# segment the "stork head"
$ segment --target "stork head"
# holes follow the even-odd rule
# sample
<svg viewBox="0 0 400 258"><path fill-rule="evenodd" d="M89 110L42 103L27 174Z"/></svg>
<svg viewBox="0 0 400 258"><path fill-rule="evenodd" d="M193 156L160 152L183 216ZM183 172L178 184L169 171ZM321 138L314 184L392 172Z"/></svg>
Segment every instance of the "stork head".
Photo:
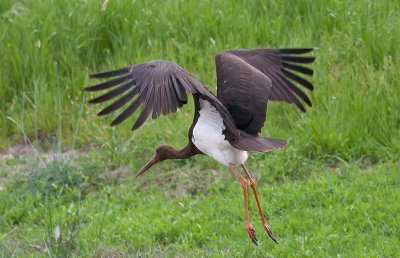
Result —
<svg viewBox="0 0 400 258"><path fill-rule="evenodd" d="M166 145L162 145L156 149L155 153L150 159L139 171L136 175L136 176L140 176L141 175L153 166L158 163L164 160L169 159L175 159L179 158L179 152L170 146Z"/></svg>

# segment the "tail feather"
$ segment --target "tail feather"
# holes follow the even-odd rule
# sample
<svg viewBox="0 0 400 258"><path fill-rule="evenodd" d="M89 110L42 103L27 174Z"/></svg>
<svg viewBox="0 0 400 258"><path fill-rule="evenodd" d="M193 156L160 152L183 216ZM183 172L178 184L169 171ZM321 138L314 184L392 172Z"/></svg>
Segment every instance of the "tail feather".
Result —
<svg viewBox="0 0 400 258"><path fill-rule="evenodd" d="M273 150L280 149L287 145L287 141L283 140L264 137L251 136L243 132L240 133L240 138L239 140L235 142L231 142L231 145L236 148L242 150L248 151L263 152L268 152Z"/></svg>

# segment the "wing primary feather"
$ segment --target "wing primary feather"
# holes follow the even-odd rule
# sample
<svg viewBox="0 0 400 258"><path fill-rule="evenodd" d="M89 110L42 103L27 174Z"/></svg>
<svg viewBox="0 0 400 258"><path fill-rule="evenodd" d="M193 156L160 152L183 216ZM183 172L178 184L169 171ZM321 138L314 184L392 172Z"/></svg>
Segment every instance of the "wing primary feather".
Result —
<svg viewBox="0 0 400 258"><path fill-rule="evenodd" d="M312 76L314 73L315 72L311 69L307 67L302 66L287 62L283 61L282 62L283 67L299 72L304 74Z"/></svg>
<svg viewBox="0 0 400 258"><path fill-rule="evenodd" d="M294 93L290 93L293 97L291 99L293 104L294 103L302 112L306 112L306 111L303 105L295 95L292 94Z"/></svg>
<svg viewBox="0 0 400 258"><path fill-rule="evenodd" d="M132 128L132 131L135 130L141 126L146 120L150 113L154 103L154 93L155 85L153 82L150 86L149 90L148 90L146 98L144 102L144 107L142 111L136 121Z"/></svg>
<svg viewBox="0 0 400 258"><path fill-rule="evenodd" d="M134 113L139 106L143 101L144 96L145 97L147 90L147 88L141 92L137 98L123 111L119 116L112 121L110 125L113 126L114 126L122 122L126 119L132 114ZM145 90L146 92L144 92Z"/></svg>
<svg viewBox="0 0 400 258"><path fill-rule="evenodd" d="M290 56L282 55L282 60L285 61L297 63L306 63L304 64L313 63L315 61L315 57L310 57L294 56Z"/></svg>
<svg viewBox="0 0 400 258"><path fill-rule="evenodd" d="M161 96L161 91L163 87L155 86L154 93L153 92L154 96L153 102L154 102L153 106L152 115L152 119L156 119L161 113Z"/></svg>
<svg viewBox="0 0 400 258"><path fill-rule="evenodd" d="M283 73L284 74L289 78L297 82L302 85L311 90L313 90L314 87L313 87L312 83L311 83L305 79L295 74L294 74L283 68L281 69Z"/></svg>
<svg viewBox="0 0 400 258"><path fill-rule="evenodd" d="M172 73L171 75L171 79L176 92L177 92L179 98L182 102L187 103L187 96L184 88L180 83L175 77Z"/></svg>
<svg viewBox="0 0 400 258"><path fill-rule="evenodd" d="M124 76L123 76L106 82L95 85L90 87L84 88L85 91L95 91L102 90L116 86L121 83L129 79L132 76L129 74Z"/></svg>
<svg viewBox="0 0 400 258"><path fill-rule="evenodd" d="M106 78L113 77L124 74L129 73L132 68L133 67L127 67L125 68L124 68L116 70L105 72L93 74L90 75L90 78Z"/></svg>
<svg viewBox="0 0 400 258"><path fill-rule="evenodd" d="M193 93L196 91L189 85L191 84L189 84L185 81L183 77L179 79L177 79L180 84L185 88L185 90L191 93Z"/></svg>
<svg viewBox="0 0 400 258"><path fill-rule="evenodd" d="M90 100L88 102L93 104L96 103L100 103L106 101L115 97L130 89L133 84L134 86L135 82L134 80L131 80L124 84L120 87L109 92L105 94Z"/></svg>
<svg viewBox="0 0 400 258"><path fill-rule="evenodd" d="M312 49L314 48L280 48L282 49L278 49L281 53L286 54L303 54L308 53L314 50Z"/></svg>
<svg viewBox="0 0 400 258"><path fill-rule="evenodd" d="M277 91L277 94L280 94L280 99L289 103L294 103L301 111L305 112L305 109L301 102L288 88L289 87L279 76L273 75L273 77L280 85L280 87L276 87Z"/></svg>
<svg viewBox="0 0 400 258"><path fill-rule="evenodd" d="M147 118L150 113L150 111L152 111L153 115L152 114L153 119L158 117L157 116L157 106L159 95L160 89L163 85L159 83L158 79L160 75L158 70L156 69L151 69L148 76L149 78L148 84L150 88L147 92L146 98L144 102L144 106L143 110L141 114L146 111L149 114L145 117ZM152 110L145 109L150 105L151 109ZM142 115L139 115L138 120L139 118Z"/></svg>
<svg viewBox="0 0 400 258"><path fill-rule="evenodd" d="M165 115L171 112L172 112L173 108L173 104L174 106L172 99L170 90L167 88L165 88L164 103L165 104L163 110L163 115Z"/></svg>
<svg viewBox="0 0 400 258"><path fill-rule="evenodd" d="M118 109L124 105L136 95L140 91L141 87L140 85L136 85L136 87L116 101L102 110L96 115L101 116L102 116L110 113Z"/></svg>
<svg viewBox="0 0 400 258"><path fill-rule="evenodd" d="M198 91L198 93L203 94L207 94L209 91L205 87L196 89L195 84L193 81L193 79L194 77L190 74L189 73L187 77L183 77L183 81L185 81L188 86L189 84L189 86L192 90L192 92L194 92Z"/></svg>
<svg viewBox="0 0 400 258"><path fill-rule="evenodd" d="M312 104L310 100L306 94L289 80L283 76L284 75L279 74L280 79L283 80L287 87L297 95L304 101L305 101L307 105L312 106Z"/></svg>
<svg viewBox="0 0 400 258"><path fill-rule="evenodd" d="M171 77L170 77L166 79L168 80L168 85L169 91L170 91L173 98L173 100L175 104L174 106L178 108L182 107L183 103L181 102L179 98L172 82Z"/></svg>
<svg viewBox="0 0 400 258"><path fill-rule="evenodd" d="M278 85L272 85L272 86L275 90L275 91L279 96L278 100L279 99L290 103L292 99L290 93L285 84L277 75L278 74L271 74L271 79L275 79L274 80Z"/></svg>

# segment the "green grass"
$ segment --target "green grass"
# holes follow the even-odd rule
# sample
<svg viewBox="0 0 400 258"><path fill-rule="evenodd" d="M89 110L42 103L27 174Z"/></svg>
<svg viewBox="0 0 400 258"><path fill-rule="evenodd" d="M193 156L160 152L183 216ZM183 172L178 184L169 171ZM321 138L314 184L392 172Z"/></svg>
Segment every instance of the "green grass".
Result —
<svg viewBox="0 0 400 258"><path fill-rule="evenodd" d="M55 4L48 0L19 2L4 0L0 5L0 37L1 41L0 86L0 124L2 148L8 145L14 140L23 141L22 133L9 118L16 120L32 141L61 142L63 146L70 148L78 119L83 87L96 82L86 82L87 72L95 72L160 58L175 61L197 76L215 91L214 55L220 51L233 48L278 47L315 47L317 60L313 67L317 73L313 79L316 89L312 97L314 107L305 115L299 113L294 107L277 104L270 105L267 125L263 133L283 138L291 137L290 141L301 155L313 158L331 156L346 160L356 160L363 157L373 162L391 159L400 155L400 94L398 70L400 57L399 44L400 5L398 1L353 1L349 3L338 1L259 2L255 1L178 1L158 2L138 1L131 3L116 0L110 1L106 12L101 11L101 1L59 1ZM99 108L85 107L79 135L76 140L78 147L87 142L102 143L109 140L109 130L102 126L112 119L97 119L94 115ZM192 118L192 107L186 107L177 115L169 119L169 125L177 125L179 132L187 130ZM152 131L164 131L165 120L148 125L143 131L134 134L140 139ZM127 122L116 130L118 137L129 137L131 124ZM165 132L159 139L167 141L174 137L175 130Z"/></svg>
<svg viewBox="0 0 400 258"><path fill-rule="evenodd" d="M344 165L334 169L328 169L323 165L314 167L305 178L294 179L278 173L272 173L274 180L264 170L252 171L257 174L258 190L269 222L280 243L276 246L263 230L252 194L250 194L250 207L252 223L258 234L260 245L257 249L248 238L245 228L243 201L241 186L228 171L197 168L182 162L171 162L177 167L166 172L161 166L136 180L121 170L119 175L106 170L101 166L93 166L90 155L80 158L79 164L55 161L44 169L33 168L21 171L17 179L12 179L0 193L0 202L3 206L1 219L0 244L3 256L102 256L142 255L149 256L234 256L285 257L292 256L395 257L399 252L399 227L400 211L398 187L400 183L399 173L400 163L379 164L366 170L354 165ZM55 231L58 226L61 234L56 238Z"/></svg>
<svg viewBox="0 0 400 258"><path fill-rule="evenodd" d="M400 39L400 1L394 1L228 1L132 1L110 0L106 12L101 11L102 1L0 0L0 150L9 151L9 147L20 144L36 151L28 155L0 156L0 248L2 256L161 256L165 253L169 256L296 256L393 257L399 254L399 211L400 101L399 51ZM132 175L152 154L156 146L167 143L179 148L187 143L186 134L193 117L192 103L172 115L148 122L136 132L131 132L131 121L112 129L108 125L114 116L98 118L95 114L101 107L85 105L89 96L82 93L82 88L96 82L87 80L89 73L113 69L154 59L165 59L175 61L208 85L216 93L215 54L226 49L259 47L315 47L314 92L310 93L313 105L304 115L293 106L276 103L269 103L267 122L262 135L289 140L289 146L280 151L250 157L248 165L257 175L259 193L268 218L281 244L275 246L262 229L253 200L250 193L251 218L261 243L260 247L253 246L245 230L241 187L223 166L205 157L198 157L188 161L170 161L157 166L138 180ZM71 158L47 159L48 153L59 153L71 149L79 151Z"/></svg>

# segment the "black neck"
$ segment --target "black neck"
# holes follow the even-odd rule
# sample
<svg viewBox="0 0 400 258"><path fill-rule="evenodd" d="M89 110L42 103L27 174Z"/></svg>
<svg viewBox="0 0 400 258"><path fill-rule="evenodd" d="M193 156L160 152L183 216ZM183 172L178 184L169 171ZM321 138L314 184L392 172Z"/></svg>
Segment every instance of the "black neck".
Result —
<svg viewBox="0 0 400 258"><path fill-rule="evenodd" d="M190 141L183 149L177 150L170 146L165 146L165 159L185 159L190 158L190 157L201 153L194 144Z"/></svg>

